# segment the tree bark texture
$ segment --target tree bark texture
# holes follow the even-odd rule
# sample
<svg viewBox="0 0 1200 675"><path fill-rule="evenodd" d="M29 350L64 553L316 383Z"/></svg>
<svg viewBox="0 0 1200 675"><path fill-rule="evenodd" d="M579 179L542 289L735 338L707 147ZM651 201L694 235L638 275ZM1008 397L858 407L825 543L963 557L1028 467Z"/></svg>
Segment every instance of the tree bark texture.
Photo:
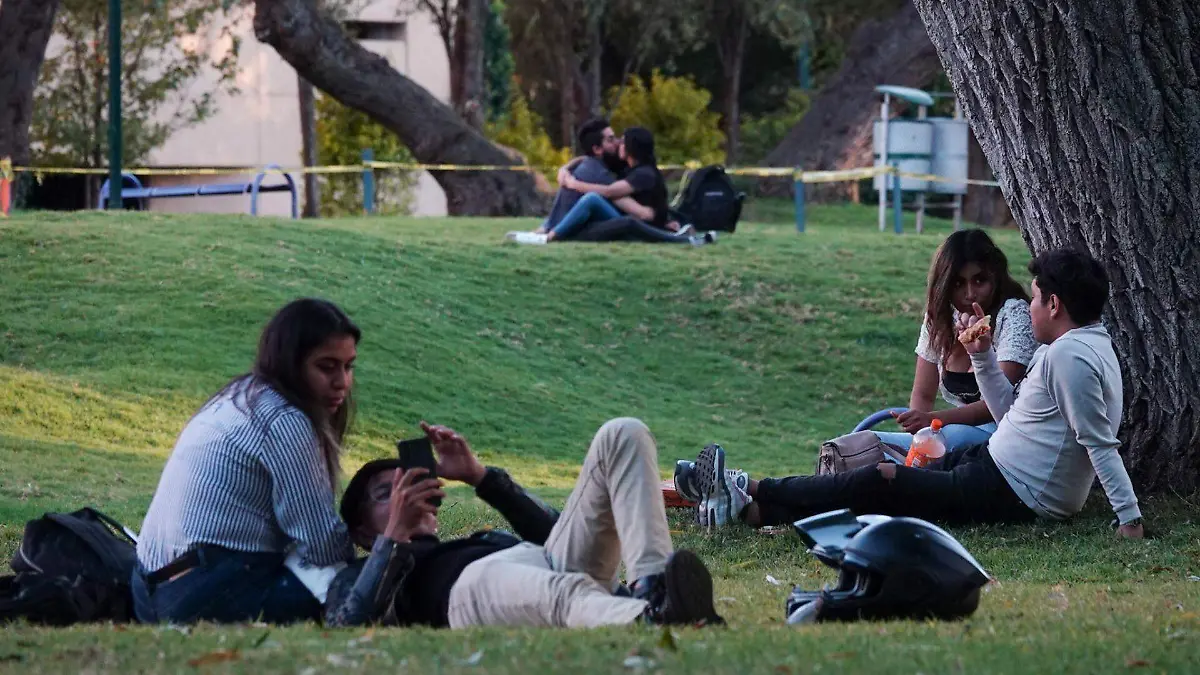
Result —
<svg viewBox="0 0 1200 675"><path fill-rule="evenodd" d="M912 4L907 1L898 12L883 20L866 20L854 33L841 66L813 100L808 111L801 120L766 158L766 165L781 167L799 166L807 170L834 170L869 166L872 162L872 121L878 116L880 96L874 91L876 86L886 84L923 88L929 85L940 71L937 52L930 42L920 16ZM808 196L814 200L844 200L853 193L856 183L835 183L812 187ZM771 195L789 194L792 187L790 181L764 181L764 192Z"/></svg>
<svg viewBox="0 0 1200 675"><path fill-rule="evenodd" d="M10 157L15 165L28 165L30 161L30 128L35 89L49 38L52 32L59 0L4 0L0 5L0 157Z"/></svg>
<svg viewBox="0 0 1200 675"><path fill-rule="evenodd" d="M515 161L460 119L456 113L417 84L392 69L385 60L345 37L337 24L318 10L314 0L256 0L254 25L257 39L273 47L301 76L343 104L362 111L398 136L419 162L464 165L515 165ZM516 171L434 171L434 175L446 193L450 213L455 215L522 216L541 212L545 209L544 199L536 192L531 174Z"/></svg>
<svg viewBox="0 0 1200 675"><path fill-rule="evenodd" d="M1200 486L1200 316L1200 125L1200 5L1191 0L915 0L983 150L995 172L1030 249L1036 253L1064 245L1086 249L1104 264L1112 281L1112 298L1105 318L1123 367L1125 407L1121 436L1126 461L1140 488L1191 491Z"/></svg>
<svg viewBox="0 0 1200 675"><path fill-rule="evenodd" d="M298 97L302 142L302 164L306 167L315 167L318 163L315 100L315 90L312 84L298 74ZM307 172L304 176L304 194L303 217L310 218L319 217L319 186L318 175Z"/></svg>

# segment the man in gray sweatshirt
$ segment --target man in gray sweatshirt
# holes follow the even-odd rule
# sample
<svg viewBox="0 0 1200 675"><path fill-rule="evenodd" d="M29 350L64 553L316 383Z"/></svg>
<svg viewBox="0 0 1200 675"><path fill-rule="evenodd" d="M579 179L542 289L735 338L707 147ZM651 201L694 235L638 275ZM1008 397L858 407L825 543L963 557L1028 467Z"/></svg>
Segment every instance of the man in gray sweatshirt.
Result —
<svg viewBox="0 0 1200 675"><path fill-rule="evenodd" d="M1097 476L1119 521L1118 534L1137 539L1144 535L1138 503L1118 449L1117 431L1122 417L1122 379L1110 337L1100 320L1109 295L1109 283L1102 266L1088 254L1070 250L1056 250L1040 254L1029 266L1033 275L1031 313L1035 338L1043 344L1034 354L1025 377L1013 386L999 368L987 330L975 340L965 341L983 398L999 426L987 444L955 450L923 469L884 463L834 475L751 480L742 472L726 471L724 450L712 444L696 459L696 490L703 498L696 511L699 523L711 527L739 520L754 526L787 523L822 512L848 507L857 513L915 517L948 523L1025 522L1040 517L1061 520L1079 513ZM964 330L983 318L983 310L976 306L976 317L967 317L959 327Z"/></svg>

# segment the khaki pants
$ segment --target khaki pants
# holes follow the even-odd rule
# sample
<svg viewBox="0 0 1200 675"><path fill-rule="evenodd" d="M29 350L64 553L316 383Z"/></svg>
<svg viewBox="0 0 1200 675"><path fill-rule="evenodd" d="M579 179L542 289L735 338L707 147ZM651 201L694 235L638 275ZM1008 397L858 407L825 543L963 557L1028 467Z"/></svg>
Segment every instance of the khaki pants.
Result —
<svg viewBox="0 0 1200 675"><path fill-rule="evenodd" d="M618 568L623 561L629 581L663 571L672 548L657 467L657 448L649 429L639 420L623 417L604 424L594 437L573 492L543 548L527 542L469 564L451 589L448 619L452 628L486 625L555 627L589 627L630 623L644 611L645 601L611 595L617 584Z"/></svg>

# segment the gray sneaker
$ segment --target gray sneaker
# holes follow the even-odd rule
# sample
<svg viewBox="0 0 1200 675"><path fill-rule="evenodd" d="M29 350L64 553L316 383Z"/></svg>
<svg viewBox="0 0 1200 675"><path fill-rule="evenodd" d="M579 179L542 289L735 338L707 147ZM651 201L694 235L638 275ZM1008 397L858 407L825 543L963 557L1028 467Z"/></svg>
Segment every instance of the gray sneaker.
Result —
<svg viewBox="0 0 1200 675"><path fill-rule="evenodd" d="M749 476L743 471L725 469L725 452L722 447L716 444L709 444L697 458L693 474L698 489L704 498L697 506L696 515L696 522L707 529L729 525L737 520L746 506L753 501L748 492Z"/></svg>

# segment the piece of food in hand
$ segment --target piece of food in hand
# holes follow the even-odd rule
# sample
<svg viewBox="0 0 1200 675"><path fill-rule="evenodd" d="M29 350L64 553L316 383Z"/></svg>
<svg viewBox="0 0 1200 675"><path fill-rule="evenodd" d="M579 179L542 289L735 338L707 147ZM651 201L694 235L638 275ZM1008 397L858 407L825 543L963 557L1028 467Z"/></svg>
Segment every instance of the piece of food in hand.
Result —
<svg viewBox="0 0 1200 675"><path fill-rule="evenodd" d="M959 341L964 344L969 344L977 340L988 331L990 330L991 318L989 315L984 317L961 332L958 337Z"/></svg>

